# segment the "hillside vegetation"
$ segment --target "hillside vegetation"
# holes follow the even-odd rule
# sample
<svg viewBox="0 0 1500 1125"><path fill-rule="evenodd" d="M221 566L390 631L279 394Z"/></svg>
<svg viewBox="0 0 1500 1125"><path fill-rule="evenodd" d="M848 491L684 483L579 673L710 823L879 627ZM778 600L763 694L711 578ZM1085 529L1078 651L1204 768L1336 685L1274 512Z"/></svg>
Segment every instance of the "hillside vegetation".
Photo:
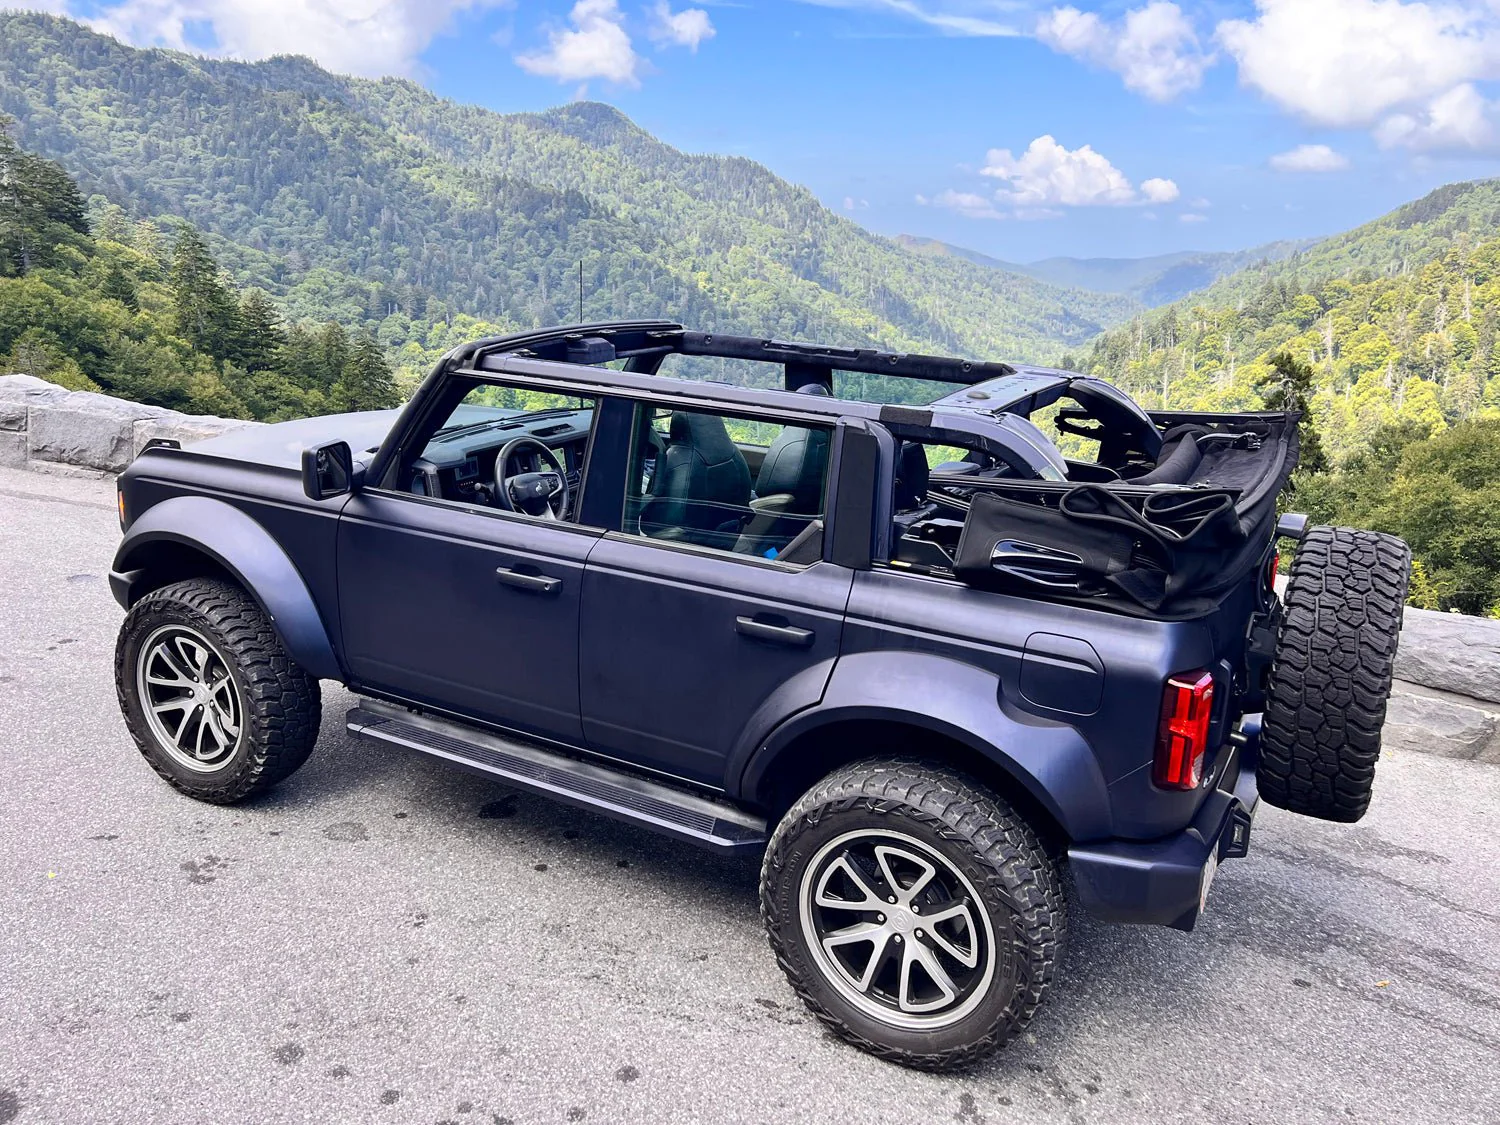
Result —
<svg viewBox="0 0 1500 1125"><path fill-rule="evenodd" d="M1156 310L1102 336L1084 359L1065 362L1116 381L1147 405L1184 409L1229 410L1261 408L1285 371L1301 366L1307 374L1296 405L1306 408L1330 468L1324 475L1303 474L1297 504L1323 520L1386 530L1409 539L1420 564L1412 600L1423 607L1500 614L1500 340L1500 180L1447 186L1383 218L1286 258L1231 275L1187 300Z"/></svg>
<svg viewBox="0 0 1500 1125"><path fill-rule="evenodd" d="M168 233L150 221L131 221L118 206L108 205L90 215L80 191L59 165L22 150L0 130L0 372L23 371L77 390L103 390L128 399L199 413L275 419L396 405L401 400L381 347L367 331L350 336L340 324L287 324L263 290L238 291L224 276L198 230L182 222Z"/></svg>
<svg viewBox="0 0 1500 1125"><path fill-rule="evenodd" d="M1500 414L1500 211L1500 181L1450 186L1367 226L1329 240L1291 258L1231 276L1190 299L1147 314L1099 338L1082 366L1110 377L1150 404L1182 409L1242 409L1259 405L1258 386L1273 354L1285 350L1313 366L1311 408L1326 450L1336 464L1365 449L1381 427L1407 422L1429 435L1460 421Z"/></svg>
<svg viewBox="0 0 1500 1125"><path fill-rule="evenodd" d="M99 195L137 219L179 217L201 228L235 279L270 293L290 315L370 328L409 378L445 348L452 320L465 313L506 329L578 319L578 263L584 262L584 319L666 315L706 329L989 357L1053 358L1135 311L1129 299L1068 290L960 260L916 255L829 212L810 193L741 158L683 154L655 139L608 106L583 102L543 113L507 115L452 104L405 80L370 81L331 75L305 59L285 57L249 64L130 48L64 19L0 12L0 107L15 118L20 143L63 164L88 196Z"/></svg>

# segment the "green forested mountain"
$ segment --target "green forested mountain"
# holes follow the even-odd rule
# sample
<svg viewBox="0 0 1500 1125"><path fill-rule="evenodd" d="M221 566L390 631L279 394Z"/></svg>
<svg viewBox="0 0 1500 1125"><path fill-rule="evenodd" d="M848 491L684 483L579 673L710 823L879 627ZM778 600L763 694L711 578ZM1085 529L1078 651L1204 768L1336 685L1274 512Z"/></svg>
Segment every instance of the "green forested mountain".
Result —
<svg viewBox="0 0 1500 1125"><path fill-rule="evenodd" d="M408 375L478 323L503 329L577 318L577 262L584 261L584 318L665 315L711 329L998 357L1053 358L1135 311L1126 298L1071 291L955 259L937 260L909 252L824 209L811 194L745 159L684 154L664 145L607 106L582 102L540 114L505 115L446 102L407 80L370 81L331 75L305 59L285 57L249 64L129 48L64 19L0 13L0 109L14 117L21 144L61 163L89 195L120 205L131 219L182 218L199 227L237 282L265 289L293 317L369 326Z"/></svg>
<svg viewBox="0 0 1500 1125"><path fill-rule="evenodd" d="M78 390L105 390L130 399L197 412L274 418L397 405L400 397L382 347L368 331L351 337L340 324L288 324L262 289L238 292L225 278L202 235L189 224L179 223L170 237L149 220L131 222L119 206L108 204L90 213L76 184L59 165L17 147L0 117L0 372L23 371Z"/></svg>
<svg viewBox="0 0 1500 1125"><path fill-rule="evenodd" d="M1495 346L1500 319L1500 180L1447 186L1381 219L1283 259L1234 274L1183 301L1152 312L1100 337L1083 366L1111 377L1149 403L1179 408L1231 409L1256 405L1270 355L1284 350L1313 366L1312 411L1334 463L1367 448L1380 427L1406 421L1432 434L1456 422L1500 412L1500 350Z"/></svg>
<svg viewBox="0 0 1500 1125"><path fill-rule="evenodd" d="M606 106L584 102L539 114L503 115L442 101L411 82L337 77L298 57L246 64L127 47L64 19L0 12L0 143L0 366L179 409L272 419L391 403L448 347L481 335L577 318L578 261L584 261L584 319L665 315L706 329L1064 364L1110 377L1149 405L1213 409L1306 406L1329 468L1301 473L1298 504L1319 518L1391 530L1411 541L1421 568L1412 588L1417 605L1500 614L1500 180L1449 186L1360 229L1310 245L1137 261L1064 259L1019 267L933 242L877 238L749 160L678 153ZM1214 278L1207 288L1147 314L1141 304Z"/></svg>
<svg viewBox="0 0 1500 1125"><path fill-rule="evenodd" d="M1417 559L1412 601L1421 606L1500 616L1500 348L1500 180L1450 185L1371 223L1292 255L1223 278L1207 289L1104 334L1078 367L1108 377L1149 405L1216 410L1261 408L1292 371L1300 389L1286 404L1306 409L1330 464L1327 472L1302 474L1296 505L1320 520L1386 530L1408 539Z"/></svg>

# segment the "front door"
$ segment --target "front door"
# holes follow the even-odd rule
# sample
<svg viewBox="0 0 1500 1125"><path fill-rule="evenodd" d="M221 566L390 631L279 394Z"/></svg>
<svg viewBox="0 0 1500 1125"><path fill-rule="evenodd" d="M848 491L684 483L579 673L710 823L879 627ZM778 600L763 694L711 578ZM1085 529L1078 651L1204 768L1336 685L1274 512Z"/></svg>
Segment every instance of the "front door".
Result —
<svg viewBox="0 0 1500 1125"><path fill-rule="evenodd" d="M604 532L575 522L595 404L591 399L510 390L487 383L475 386L424 443L420 456L394 474L402 490L368 489L355 494L342 511L338 536L339 601L344 658L358 686L570 745L581 745L578 664L579 623L585 560Z"/></svg>
<svg viewBox="0 0 1500 1125"><path fill-rule="evenodd" d="M623 529L604 536L590 554L584 580L580 656L584 735L591 750L693 781L722 788L727 760L756 710L781 691L787 710L818 702L838 654L853 571L820 559L829 433L714 415L689 419L679 410L669 416L642 417L627 474ZM759 449L765 463L752 480L747 465L734 464L745 448Z"/></svg>
<svg viewBox="0 0 1500 1125"><path fill-rule="evenodd" d="M578 745L579 741L578 633L584 563L598 535L579 528L453 507L407 497L369 492L355 496L342 512L338 543L341 624L346 661L358 684L518 730Z"/></svg>

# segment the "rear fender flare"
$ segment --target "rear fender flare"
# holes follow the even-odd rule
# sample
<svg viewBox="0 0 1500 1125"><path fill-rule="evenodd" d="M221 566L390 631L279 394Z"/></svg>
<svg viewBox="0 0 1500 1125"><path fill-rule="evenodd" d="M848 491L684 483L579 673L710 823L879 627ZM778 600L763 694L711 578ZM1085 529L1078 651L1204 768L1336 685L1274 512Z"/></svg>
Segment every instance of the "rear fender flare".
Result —
<svg viewBox="0 0 1500 1125"><path fill-rule="evenodd" d="M1047 811L1072 841L1106 838L1113 834L1107 785L1091 745L1069 724L1028 714L1006 700L999 676L978 667L936 655L905 652L855 654L839 658L821 702L791 716L748 746L743 743L732 764L731 777L738 776L737 794L747 800L760 791L780 755L800 737L822 727L849 720L887 720L928 730L967 747L998 767ZM732 767L744 762L737 774Z"/></svg>
<svg viewBox="0 0 1500 1125"><path fill-rule="evenodd" d="M174 497L152 506L132 523L116 553L112 568L112 586L125 609L135 599L130 590L148 575L135 576L130 573L149 566L150 545L165 542L178 544L202 553L230 572L265 611L289 656L315 678L344 679L328 631L303 578L284 551L258 522L228 503L204 497Z"/></svg>

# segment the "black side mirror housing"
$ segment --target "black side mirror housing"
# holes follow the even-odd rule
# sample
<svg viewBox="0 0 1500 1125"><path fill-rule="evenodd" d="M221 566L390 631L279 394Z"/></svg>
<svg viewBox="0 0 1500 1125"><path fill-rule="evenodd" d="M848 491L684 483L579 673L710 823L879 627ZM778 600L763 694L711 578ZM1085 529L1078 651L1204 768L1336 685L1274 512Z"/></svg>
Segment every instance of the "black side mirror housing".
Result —
<svg viewBox="0 0 1500 1125"><path fill-rule="evenodd" d="M306 449L302 453L301 467L304 492L311 500L320 501L354 492L361 482L362 472L356 472L350 447L346 441L334 441Z"/></svg>

